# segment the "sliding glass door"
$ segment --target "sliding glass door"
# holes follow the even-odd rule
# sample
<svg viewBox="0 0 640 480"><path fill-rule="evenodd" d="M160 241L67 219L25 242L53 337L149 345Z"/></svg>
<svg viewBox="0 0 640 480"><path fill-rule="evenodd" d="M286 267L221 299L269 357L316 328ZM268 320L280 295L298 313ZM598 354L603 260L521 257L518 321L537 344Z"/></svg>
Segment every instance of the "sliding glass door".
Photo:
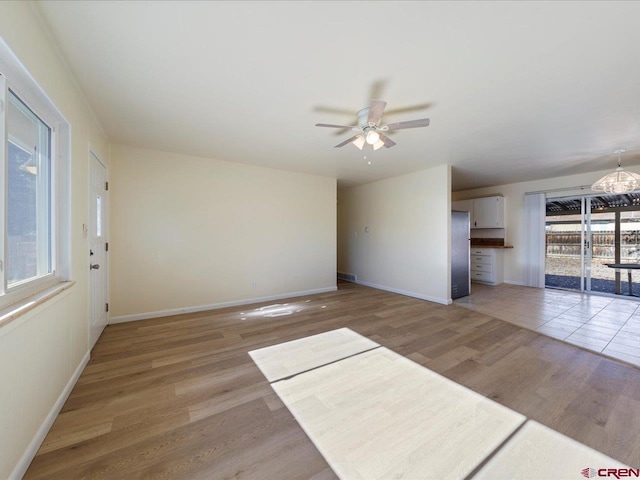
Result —
<svg viewBox="0 0 640 480"><path fill-rule="evenodd" d="M616 212L598 212L597 207L591 206L587 211L587 226L585 240L587 242L585 264L585 291L593 291L605 293L616 293L616 274L615 269L609 268L607 264L619 263L619 248L616 250ZM587 197L587 206L592 202Z"/></svg>
<svg viewBox="0 0 640 480"><path fill-rule="evenodd" d="M552 198L547 200L545 284L548 287L614 294L632 294L640 295L640 270L632 275L632 285L629 285L627 271L609 267L608 264L636 264L640 262L640 194L629 194L625 195L595 195L567 198Z"/></svg>
<svg viewBox="0 0 640 480"><path fill-rule="evenodd" d="M585 249L586 245L583 240L585 235L585 225L583 218L584 199L580 198L547 199L545 274L545 286L551 287L575 290L584 290L584 279Z"/></svg>

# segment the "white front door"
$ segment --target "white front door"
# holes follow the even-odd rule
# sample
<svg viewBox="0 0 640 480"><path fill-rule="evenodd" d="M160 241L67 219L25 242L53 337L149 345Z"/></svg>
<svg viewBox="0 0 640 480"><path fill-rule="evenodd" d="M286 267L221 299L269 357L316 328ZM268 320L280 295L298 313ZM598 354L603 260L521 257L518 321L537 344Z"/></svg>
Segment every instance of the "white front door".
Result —
<svg viewBox="0 0 640 480"><path fill-rule="evenodd" d="M108 188L106 167L94 153L90 150L90 219L89 228L90 288L91 316L89 334L90 338L90 349L94 346L102 331L108 322L108 278L107 263L108 242L107 229L108 209L107 192Z"/></svg>

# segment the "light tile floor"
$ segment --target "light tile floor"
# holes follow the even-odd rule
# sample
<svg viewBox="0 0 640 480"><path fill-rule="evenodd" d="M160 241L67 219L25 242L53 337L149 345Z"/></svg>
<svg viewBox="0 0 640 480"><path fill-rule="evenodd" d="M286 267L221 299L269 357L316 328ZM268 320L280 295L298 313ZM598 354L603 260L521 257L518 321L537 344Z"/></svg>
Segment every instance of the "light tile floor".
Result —
<svg viewBox="0 0 640 480"><path fill-rule="evenodd" d="M640 301L631 299L606 297L559 290L525 287L503 284L495 287L472 283L472 295L455 300L455 304L475 310L578 346L610 356L640 367Z"/></svg>

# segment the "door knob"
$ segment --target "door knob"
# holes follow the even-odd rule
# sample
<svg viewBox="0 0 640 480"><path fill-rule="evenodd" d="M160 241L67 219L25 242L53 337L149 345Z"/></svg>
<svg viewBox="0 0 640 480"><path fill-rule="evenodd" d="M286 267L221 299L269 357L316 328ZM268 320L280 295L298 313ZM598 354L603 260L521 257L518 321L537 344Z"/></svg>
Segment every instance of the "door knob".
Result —
<svg viewBox="0 0 640 480"><path fill-rule="evenodd" d="M93 269L99 269L100 267L100 265L98 264L91 264L90 266L90 270Z"/></svg>

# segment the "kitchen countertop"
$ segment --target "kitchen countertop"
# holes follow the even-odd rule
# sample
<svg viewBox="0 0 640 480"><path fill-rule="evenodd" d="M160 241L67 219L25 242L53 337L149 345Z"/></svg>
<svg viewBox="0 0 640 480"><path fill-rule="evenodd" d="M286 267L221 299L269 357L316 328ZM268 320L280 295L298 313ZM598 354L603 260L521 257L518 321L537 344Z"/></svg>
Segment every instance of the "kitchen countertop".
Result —
<svg viewBox="0 0 640 480"><path fill-rule="evenodd" d="M477 245L471 244L471 248L483 248L502 249L508 249L515 248L511 245Z"/></svg>

